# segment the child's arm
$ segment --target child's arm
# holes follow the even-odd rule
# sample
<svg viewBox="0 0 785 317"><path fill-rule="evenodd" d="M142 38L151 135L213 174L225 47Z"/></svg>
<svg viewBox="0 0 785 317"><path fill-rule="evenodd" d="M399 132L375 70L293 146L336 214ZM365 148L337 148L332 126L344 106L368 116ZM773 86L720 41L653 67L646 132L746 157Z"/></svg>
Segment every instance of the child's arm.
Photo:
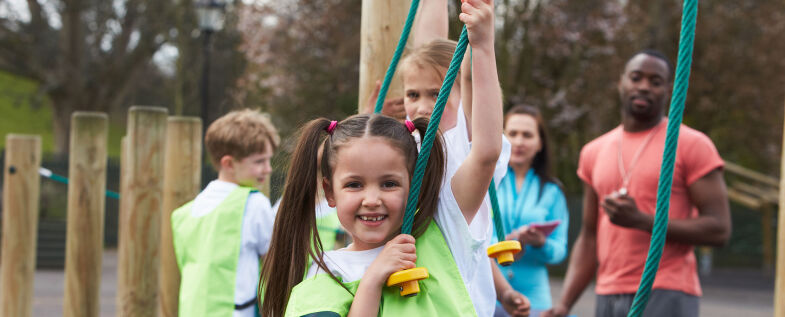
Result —
<svg viewBox="0 0 785 317"><path fill-rule="evenodd" d="M435 39L447 39L449 26L448 23L448 4L447 0L421 0L411 33L412 39L412 44L414 48L420 47Z"/></svg>
<svg viewBox="0 0 785 317"><path fill-rule="evenodd" d="M466 122L471 122L472 118L472 82L471 73L472 69L471 64L472 58L471 47L469 47L466 52L460 68L460 78L459 78L461 90L461 101L464 114L458 114L460 115L464 115L466 119ZM470 124L467 124L467 134L469 138L471 142L472 129Z"/></svg>
<svg viewBox="0 0 785 317"><path fill-rule="evenodd" d="M501 94L496 67L494 51L494 32L493 5L492 0L467 0L462 4L460 18L467 25L469 41L473 48L473 77L472 86L473 94L471 126L472 136L472 147L467 157L458 169L451 180L452 191L467 222L471 223L481 204L490 183L502 146L502 107Z"/></svg>
<svg viewBox="0 0 785 317"><path fill-rule="evenodd" d="M496 264L493 259L490 259L494 283L497 299L507 313L511 316L529 316L530 305L529 300L522 294L513 289Z"/></svg>
<svg viewBox="0 0 785 317"><path fill-rule="evenodd" d="M374 316L378 315L382 292L388 278L391 274L401 270L415 268L416 255L415 240L413 236L405 234L400 234L385 244L384 249L371 264L364 274L354 298L348 316Z"/></svg>

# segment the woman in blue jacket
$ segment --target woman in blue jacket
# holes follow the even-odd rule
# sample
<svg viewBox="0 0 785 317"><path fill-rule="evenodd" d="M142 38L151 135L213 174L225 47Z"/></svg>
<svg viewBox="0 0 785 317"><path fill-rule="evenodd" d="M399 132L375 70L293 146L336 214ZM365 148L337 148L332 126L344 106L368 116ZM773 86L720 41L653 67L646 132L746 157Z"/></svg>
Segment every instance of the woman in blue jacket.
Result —
<svg viewBox="0 0 785 317"><path fill-rule="evenodd" d="M547 137L542 117L538 109L530 106L518 105L509 110L505 116L504 132L512 146L508 172L499 185L498 194L500 210L508 240L519 240L524 247L523 255L509 266L500 268L512 286L530 299L533 316L551 307L551 298L546 265L558 264L565 258L567 251L568 212L565 198L557 179L551 176ZM553 231L537 226L547 223L552 223L560 222Z"/></svg>

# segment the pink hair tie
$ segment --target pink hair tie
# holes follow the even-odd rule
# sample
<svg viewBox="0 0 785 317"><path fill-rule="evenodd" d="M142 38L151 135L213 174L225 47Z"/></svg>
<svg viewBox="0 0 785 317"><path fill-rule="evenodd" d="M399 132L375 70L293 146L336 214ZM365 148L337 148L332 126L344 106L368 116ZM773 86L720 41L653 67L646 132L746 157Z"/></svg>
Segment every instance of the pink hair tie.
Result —
<svg viewBox="0 0 785 317"><path fill-rule="evenodd" d="M405 119L405 124L409 132L411 133L415 131L415 126L413 122L407 119L406 121Z"/></svg>
<svg viewBox="0 0 785 317"><path fill-rule="evenodd" d="M333 134L333 132L337 126L338 121L332 120L329 125L326 129L327 133L331 135Z"/></svg>

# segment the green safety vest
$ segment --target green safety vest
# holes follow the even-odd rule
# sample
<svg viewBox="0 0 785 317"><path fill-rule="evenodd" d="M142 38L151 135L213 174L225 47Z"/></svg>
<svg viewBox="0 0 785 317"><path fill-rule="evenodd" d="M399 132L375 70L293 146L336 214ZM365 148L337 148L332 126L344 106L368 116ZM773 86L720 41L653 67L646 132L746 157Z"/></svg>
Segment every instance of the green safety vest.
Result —
<svg viewBox="0 0 785 317"><path fill-rule="evenodd" d="M340 229L340 223L336 212L333 211L328 214L322 217L317 218L316 221L318 232L319 237L322 243L324 250L334 250L337 238L337 234Z"/></svg>
<svg viewBox="0 0 785 317"><path fill-rule="evenodd" d="M424 316L466 316L477 317L476 312L452 255L437 225L432 221L425 233L416 240L417 265L428 269L429 278L420 281L420 293L412 297L401 297L397 287L384 287L378 316L403 316L407 317ZM285 316L289 317L312 316L347 316L360 281L343 283L352 293L348 292L325 272L303 281L293 288L287 306Z"/></svg>
<svg viewBox="0 0 785 317"><path fill-rule="evenodd" d="M191 216L192 201L175 210L171 217L174 249L181 276L179 299L179 316L197 317L202 316L232 316L235 308L235 297L236 271L242 239L242 225L245 207L249 194L256 189L245 187L239 187L233 191L211 212L201 217Z"/></svg>

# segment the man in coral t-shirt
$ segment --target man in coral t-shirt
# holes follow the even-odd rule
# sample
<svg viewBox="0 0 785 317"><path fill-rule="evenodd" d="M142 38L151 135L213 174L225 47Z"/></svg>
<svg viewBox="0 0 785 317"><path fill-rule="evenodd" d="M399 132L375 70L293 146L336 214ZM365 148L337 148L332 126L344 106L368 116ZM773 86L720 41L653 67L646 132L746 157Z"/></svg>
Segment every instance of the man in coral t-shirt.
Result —
<svg viewBox="0 0 785 317"><path fill-rule="evenodd" d="M622 108L622 124L585 145L581 152L577 174L584 183L583 216L582 228L573 250L560 300L545 316L565 316L596 273L596 317L627 316L642 274L650 242L655 210L657 190L667 125L664 110L671 86L672 67L666 57L655 51L643 51L634 55L627 63L618 85ZM724 245L730 236L731 226L727 193L722 172L723 162L711 140L700 132L682 125L675 163L666 242L659 268L644 316L698 316L700 289L693 249L695 245Z"/></svg>

